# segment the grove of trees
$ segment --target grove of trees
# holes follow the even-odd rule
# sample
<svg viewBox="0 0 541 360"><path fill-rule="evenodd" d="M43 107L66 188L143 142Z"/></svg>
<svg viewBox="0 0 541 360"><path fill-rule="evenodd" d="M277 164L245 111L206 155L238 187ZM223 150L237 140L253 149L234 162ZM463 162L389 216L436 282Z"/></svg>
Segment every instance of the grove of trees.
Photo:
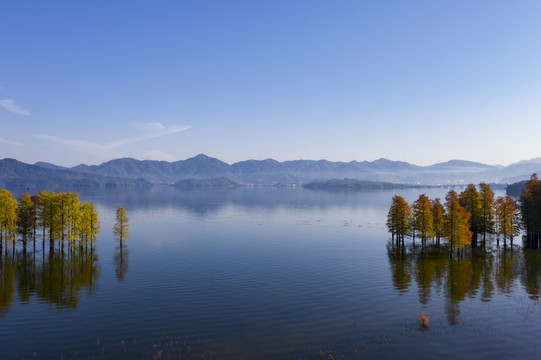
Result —
<svg viewBox="0 0 541 360"><path fill-rule="evenodd" d="M78 248L92 248L97 234L101 227L97 206L90 202L82 204L79 200L79 195L75 193L58 193L43 191L36 195L30 195L24 192L17 200L7 189L0 189L0 254L4 248L7 254L9 245L14 251L17 241L22 242L23 252L27 252L27 245L31 241L35 253L36 241L41 235L42 246L44 250L47 239L49 244L49 253L53 252L56 243L63 254L66 248L72 252Z"/></svg>
<svg viewBox="0 0 541 360"><path fill-rule="evenodd" d="M423 251L430 239L438 248L443 240L449 248L451 258L456 250L469 246L485 246L487 234L496 234L499 242L501 236L506 247L508 239L512 243L514 237L529 216L538 220L536 224L528 220L526 228L530 228L529 237L538 244L541 238L541 182L533 177L525 190L520 207L510 196L501 196L495 199L495 195L488 184L481 183L478 191L475 185L470 184L460 194L451 189L447 194L443 205L439 197L431 201L424 193L410 205L405 199L398 195L394 196L388 212L386 225L392 236L392 241L398 246L404 246L404 237L412 237L414 245L416 237L420 239ZM527 211L521 209L527 206ZM522 211L520 216L519 207Z"/></svg>
<svg viewBox="0 0 541 360"><path fill-rule="evenodd" d="M541 182L534 173L526 183L520 198L520 211L522 218L522 223L525 234L525 243L527 247L538 248L541 246Z"/></svg>

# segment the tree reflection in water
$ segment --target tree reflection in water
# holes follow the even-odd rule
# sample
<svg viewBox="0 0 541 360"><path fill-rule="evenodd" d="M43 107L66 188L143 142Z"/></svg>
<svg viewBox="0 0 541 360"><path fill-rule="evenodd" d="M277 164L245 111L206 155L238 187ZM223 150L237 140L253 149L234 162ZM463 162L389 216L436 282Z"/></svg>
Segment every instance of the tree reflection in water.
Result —
<svg viewBox="0 0 541 360"><path fill-rule="evenodd" d="M541 252L537 250L516 248L476 248L462 252L461 256L450 259L447 250L440 250L436 248L430 248L423 253L412 247L396 247L392 242L387 244L387 252L390 265L393 285L400 295L408 291L412 285L416 282L420 304L427 304L430 300L432 291L443 294L445 298L445 310L449 324L454 325L458 323L460 312L460 303L467 298L478 298L482 301L488 302L492 300L496 293L506 296L511 295L520 286L525 290L531 300L537 300L541 294Z"/></svg>
<svg viewBox="0 0 541 360"><path fill-rule="evenodd" d="M35 299L48 303L59 309L71 309L77 307L81 291L86 290L89 294L93 294L97 291L100 269L97 255L93 251L82 248L62 254L62 251L45 252L38 256L34 253L15 250L9 253L0 255L0 316L3 316L10 311L13 302L17 299L22 303L28 303Z"/></svg>
<svg viewBox="0 0 541 360"><path fill-rule="evenodd" d="M121 282L124 280L128 269L129 261L129 252L128 247L124 244L116 247L114 255L115 271L117 280Z"/></svg>

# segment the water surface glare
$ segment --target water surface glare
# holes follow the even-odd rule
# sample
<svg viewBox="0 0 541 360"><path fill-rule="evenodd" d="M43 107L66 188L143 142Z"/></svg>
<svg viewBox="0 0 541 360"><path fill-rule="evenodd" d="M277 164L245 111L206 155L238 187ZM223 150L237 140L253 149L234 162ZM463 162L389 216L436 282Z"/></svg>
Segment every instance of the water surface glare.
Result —
<svg viewBox="0 0 541 360"><path fill-rule="evenodd" d="M438 253L421 256L417 250L392 248L385 226L387 210L395 192L412 201L425 191L431 198L445 197L446 189L363 192L330 192L295 189L239 189L231 191L183 191L160 187L144 192L81 193L81 200L97 202L103 223L96 249L67 257L42 253L39 238L36 252L2 254L0 298L0 359L107 359L130 358L267 359L449 358L453 359L506 358L540 358L536 337L541 330L541 254L518 247L471 252L453 261ZM116 207L124 205L130 218L130 238L121 250L113 238L112 229ZM430 326L423 330L416 317L422 312L430 317Z"/></svg>

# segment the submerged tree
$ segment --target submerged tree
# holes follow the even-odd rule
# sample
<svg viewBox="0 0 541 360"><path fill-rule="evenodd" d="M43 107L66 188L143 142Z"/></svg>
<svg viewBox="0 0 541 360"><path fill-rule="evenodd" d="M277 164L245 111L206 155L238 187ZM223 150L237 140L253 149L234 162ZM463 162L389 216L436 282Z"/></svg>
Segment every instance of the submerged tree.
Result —
<svg viewBox="0 0 541 360"><path fill-rule="evenodd" d="M23 244L23 252L26 252L27 244L28 239L31 237L36 225L36 207L33 201L31 196L27 193L23 193L19 198L19 202L17 210L17 232L21 235Z"/></svg>
<svg viewBox="0 0 541 360"><path fill-rule="evenodd" d="M47 235L49 240L49 252L53 253L55 240L59 242L63 254L66 241L71 252L75 251L77 243L82 244L90 238L91 242L94 240L96 233L100 231L100 223L96 206L92 203L84 204L79 201L79 195L75 193L56 193L43 191L36 195L22 194L17 201L7 189L0 189L0 253L2 252L5 240L7 254L8 239L12 241L12 247L15 251L15 242L18 237L23 245L23 252L27 252L27 242L32 239L34 244L33 248L35 254L37 231L38 227L42 227L42 247L44 252Z"/></svg>
<svg viewBox="0 0 541 360"><path fill-rule="evenodd" d="M17 218L17 201L9 191L3 188L0 191L0 253L2 246L2 242L5 241L6 251L7 253L7 245L9 240L12 240L14 246L17 232L16 224Z"/></svg>
<svg viewBox="0 0 541 360"><path fill-rule="evenodd" d="M468 222L469 228L472 233L472 246L477 246L477 237L480 232L482 232L481 226L482 222L482 205L481 198L474 184L469 184L464 191L460 194L459 198L460 204L470 215Z"/></svg>
<svg viewBox="0 0 541 360"><path fill-rule="evenodd" d="M434 236L434 229L432 209L432 204L428 197L423 193L413 204L412 208L413 210L413 220L416 225L415 230L414 230L421 239L422 246L424 250L426 244L426 240Z"/></svg>
<svg viewBox="0 0 541 360"><path fill-rule="evenodd" d="M93 245L96 235L101 229L101 223L99 219L99 214L97 206L93 203L90 202L83 204L82 209L81 208L83 214L81 226L82 233L82 237L84 241L85 249L88 245L88 241L90 241L90 247L92 252Z"/></svg>
<svg viewBox="0 0 541 360"><path fill-rule="evenodd" d="M391 207L390 207L387 218L387 225L389 232L391 232L393 239L396 235L396 241L398 245L400 241L404 242L404 238L409 235L411 231L412 217L411 208L409 205L401 196L395 195L393 198Z"/></svg>
<svg viewBox="0 0 541 360"><path fill-rule="evenodd" d="M54 240L57 234L57 225L58 213L56 212L57 204L57 198L53 192L43 191L39 193L40 202L39 200L38 215L38 222L42 227L43 238L42 239L44 243L46 234L48 232L49 242L49 250L51 253L54 249Z"/></svg>
<svg viewBox="0 0 541 360"><path fill-rule="evenodd" d="M483 236L483 246L486 246L486 233L494 233L494 193L488 184L481 182L480 185L480 192L479 192L481 204L481 214L480 221L481 221L479 229Z"/></svg>
<svg viewBox="0 0 541 360"><path fill-rule="evenodd" d="M431 202L432 206L433 224L434 235L438 246L440 245L440 241L445 235L445 214L443 205L441 203L439 198L437 198Z"/></svg>
<svg viewBox="0 0 541 360"><path fill-rule="evenodd" d="M452 259L453 248L461 248L471 243L472 232L470 231L468 222L470 215L465 208L460 205L459 198L457 194L454 190L450 190L446 197L446 207L445 226L445 230L450 247L450 256Z"/></svg>
<svg viewBox="0 0 541 360"><path fill-rule="evenodd" d="M498 197L496 201L496 210L498 229L498 235L502 235L504 240L504 246L506 246L506 239L509 239L512 245L513 238L517 231L517 226L516 215L519 207L511 197L506 196L504 197Z"/></svg>
<svg viewBox="0 0 541 360"><path fill-rule="evenodd" d="M527 182L520 198L520 211L523 228L526 232L526 246L538 248L541 234L541 183L535 172Z"/></svg>
<svg viewBox="0 0 541 360"><path fill-rule="evenodd" d="M129 236L129 219L124 208L123 207L119 207L116 212L116 220L115 224L113 228L115 237L116 236L119 240L121 248L123 241L127 240Z"/></svg>

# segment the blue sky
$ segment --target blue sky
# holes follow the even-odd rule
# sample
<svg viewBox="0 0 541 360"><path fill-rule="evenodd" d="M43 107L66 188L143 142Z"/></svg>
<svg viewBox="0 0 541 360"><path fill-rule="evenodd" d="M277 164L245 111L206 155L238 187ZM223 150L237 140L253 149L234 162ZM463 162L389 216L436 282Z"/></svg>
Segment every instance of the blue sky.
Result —
<svg viewBox="0 0 541 360"><path fill-rule="evenodd" d="M46 161L62 165L96 164L118 157L175 161L203 153L230 163L248 159L325 159L338 161L373 160L382 157L423 165L455 159L504 164L541 156L541 1L341 1L234 1L0 1L0 158L11 157L26 162Z"/></svg>

